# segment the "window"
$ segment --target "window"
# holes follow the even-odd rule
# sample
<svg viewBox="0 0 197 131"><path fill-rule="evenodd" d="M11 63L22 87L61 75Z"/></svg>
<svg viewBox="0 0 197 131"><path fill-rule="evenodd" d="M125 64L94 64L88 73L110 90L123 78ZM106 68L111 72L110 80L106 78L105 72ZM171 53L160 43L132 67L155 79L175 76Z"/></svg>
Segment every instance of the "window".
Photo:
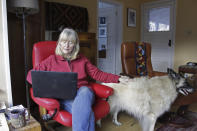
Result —
<svg viewBox="0 0 197 131"><path fill-rule="evenodd" d="M148 30L149 32L160 31L169 31L170 29L170 7L165 7L163 8L154 8L150 10L149 9L148 18Z"/></svg>

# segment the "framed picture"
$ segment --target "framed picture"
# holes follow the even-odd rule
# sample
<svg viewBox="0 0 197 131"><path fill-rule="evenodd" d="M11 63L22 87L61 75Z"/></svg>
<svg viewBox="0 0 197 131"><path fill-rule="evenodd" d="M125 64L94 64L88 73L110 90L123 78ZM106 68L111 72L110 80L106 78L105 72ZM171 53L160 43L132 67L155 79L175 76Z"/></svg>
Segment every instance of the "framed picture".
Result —
<svg viewBox="0 0 197 131"><path fill-rule="evenodd" d="M99 17L99 26L102 26L106 25L106 17Z"/></svg>
<svg viewBox="0 0 197 131"><path fill-rule="evenodd" d="M128 27L136 27L136 10L129 8L127 10L127 21Z"/></svg>
<svg viewBox="0 0 197 131"><path fill-rule="evenodd" d="M99 37L107 37L107 27L99 27Z"/></svg>

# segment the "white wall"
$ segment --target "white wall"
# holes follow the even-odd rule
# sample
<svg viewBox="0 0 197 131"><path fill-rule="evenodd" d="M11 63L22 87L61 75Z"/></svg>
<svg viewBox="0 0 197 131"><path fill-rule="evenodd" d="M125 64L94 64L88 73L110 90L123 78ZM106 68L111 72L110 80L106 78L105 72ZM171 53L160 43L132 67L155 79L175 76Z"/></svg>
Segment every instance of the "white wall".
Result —
<svg viewBox="0 0 197 131"><path fill-rule="evenodd" d="M5 101L7 106L11 106L13 104L12 101L11 85L10 72L9 56L8 39L7 22L7 13L6 4L6 0L0 0L0 101Z"/></svg>

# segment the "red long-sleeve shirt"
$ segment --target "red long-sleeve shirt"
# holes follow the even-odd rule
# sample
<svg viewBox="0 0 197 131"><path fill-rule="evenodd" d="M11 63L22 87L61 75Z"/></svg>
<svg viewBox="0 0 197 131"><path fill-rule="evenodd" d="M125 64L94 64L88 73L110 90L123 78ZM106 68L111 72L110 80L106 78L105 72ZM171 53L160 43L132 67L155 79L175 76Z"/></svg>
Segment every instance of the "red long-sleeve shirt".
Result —
<svg viewBox="0 0 197 131"><path fill-rule="evenodd" d="M102 82L109 83L118 83L119 76L117 75L112 74L104 72L103 72L100 70L89 61L85 56L81 55L78 56L77 59L73 60L69 62L62 57L63 56L55 55L51 55L40 63L40 64L36 66L33 70L51 71L64 72L74 72L78 73L78 88L82 86L86 86L91 87L88 85L87 76L89 76L95 80ZM31 73L31 69L28 73L27 77L27 81L32 84Z"/></svg>

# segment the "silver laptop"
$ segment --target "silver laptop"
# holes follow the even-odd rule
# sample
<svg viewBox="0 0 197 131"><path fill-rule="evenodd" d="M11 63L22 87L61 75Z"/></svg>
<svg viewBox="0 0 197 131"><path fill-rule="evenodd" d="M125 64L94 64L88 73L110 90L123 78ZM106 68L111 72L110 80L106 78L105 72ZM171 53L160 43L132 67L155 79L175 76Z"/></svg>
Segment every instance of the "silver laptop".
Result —
<svg viewBox="0 0 197 131"><path fill-rule="evenodd" d="M35 97L51 98L60 99L74 99L75 95L76 97L77 89L77 73L71 72L61 72L43 71L31 71L33 93Z"/></svg>

